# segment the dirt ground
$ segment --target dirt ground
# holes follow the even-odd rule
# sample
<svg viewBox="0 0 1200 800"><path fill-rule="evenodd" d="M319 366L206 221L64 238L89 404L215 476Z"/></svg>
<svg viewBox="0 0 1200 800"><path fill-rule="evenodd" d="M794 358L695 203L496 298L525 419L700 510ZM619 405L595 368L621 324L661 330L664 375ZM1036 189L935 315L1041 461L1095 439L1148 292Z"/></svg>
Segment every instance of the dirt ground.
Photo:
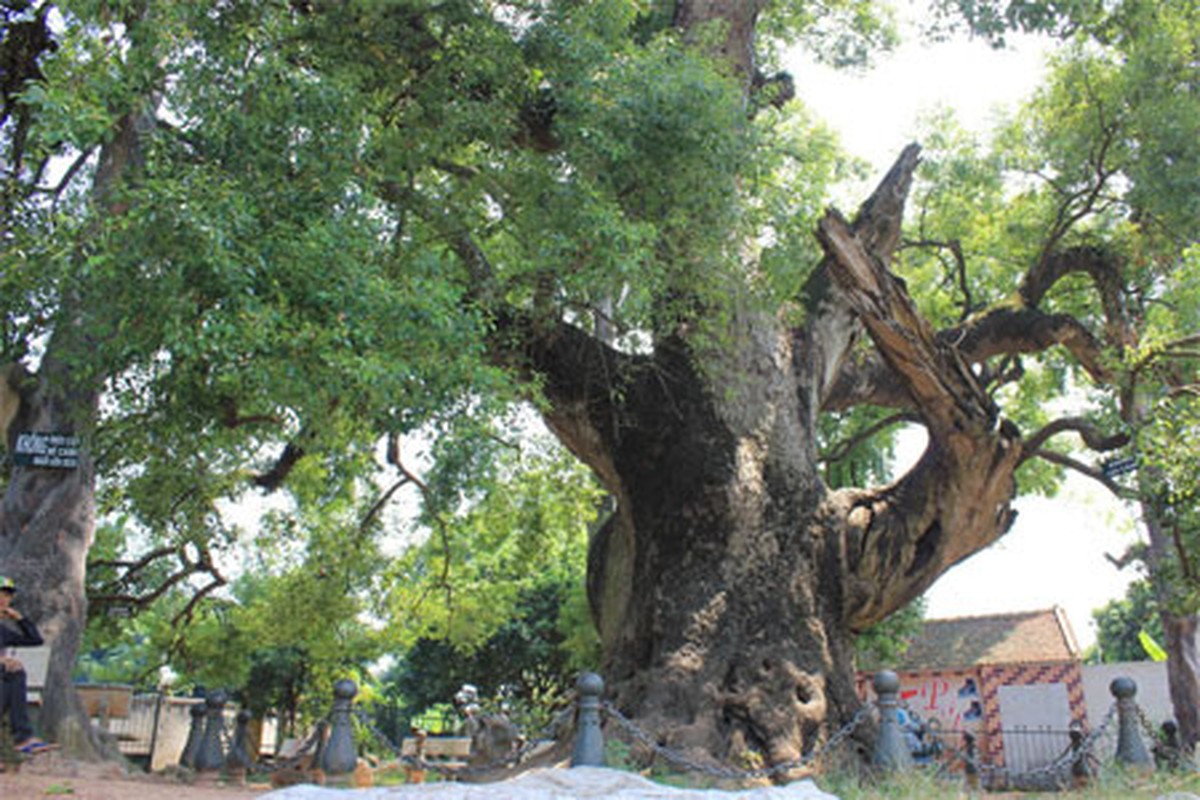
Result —
<svg viewBox="0 0 1200 800"><path fill-rule="evenodd" d="M21 765L15 774L11 769L0 775L0 800L42 800L58 797L86 800L247 800L260 797L270 790L269 786L237 786L208 782L186 783L168 776L139 773L126 774L119 766L111 764L94 764L71 761L56 753L44 753Z"/></svg>

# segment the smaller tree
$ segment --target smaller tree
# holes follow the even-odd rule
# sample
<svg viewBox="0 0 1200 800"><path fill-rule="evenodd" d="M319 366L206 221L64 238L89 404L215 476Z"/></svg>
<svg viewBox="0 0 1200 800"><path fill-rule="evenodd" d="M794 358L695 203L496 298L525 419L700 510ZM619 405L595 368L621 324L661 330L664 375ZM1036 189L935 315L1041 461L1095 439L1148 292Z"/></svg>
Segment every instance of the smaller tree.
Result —
<svg viewBox="0 0 1200 800"><path fill-rule="evenodd" d="M1147 579L1139 579L1128 586L1124 597L1112 600L1091 614L1097 629L1096 657L1100 663L1111 663L1149 660L1151 656L1142 642L1142 636L1149 636L1155 643L1164 641L1159 608L1154 588Z"/></svg>
<svg viewBox="0 0 1200 800"><path fill-rule="evenodd" d="M309 657L303 647L291 645L263 648L253 652L246 684L242 689L235 693L235 700L259 719L264 718L273 710L279 716L281 734L294 733L301 700L310 669Z"/></svg>
<svg viewBox="0 0 1200 800"><path fill-rule="evenodd" d="M561 625L564 606L574 587L560 580L552 580L525 593L518 604L516 616L503 624L478 647L457 647L446 639L421 638L382 680L385 696L403 712L394 724L401 729L418 714L451 702L457 692L465 683L477 686L484 701L504 702L506 712L526 728L539 729L549 722L550 710L559 704L576 677L577 658Z"/></svg>

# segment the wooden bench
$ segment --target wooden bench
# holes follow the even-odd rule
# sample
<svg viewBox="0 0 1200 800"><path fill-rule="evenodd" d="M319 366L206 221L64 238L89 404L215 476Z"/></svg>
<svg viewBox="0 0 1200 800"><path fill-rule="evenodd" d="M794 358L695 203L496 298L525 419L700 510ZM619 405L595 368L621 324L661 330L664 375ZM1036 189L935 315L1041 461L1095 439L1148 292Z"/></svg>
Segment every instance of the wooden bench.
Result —
<svg viewBox="0 0 1200 800"><path fill-rule="evenodd" d="M418 759L437 769L458 770L467 767L471 755L472 741L469 737L429 736L420 733L411 737L406 737L401 743L401 757L405 759ZM406 779L410 783L424 783L426 770L405 760Z"/></svg>
<svg viewBox="0 0 1200 800"><path fill-rule="evenodd" d="M44 690L49 664L51 649L49 645L42 645L34 647L25 647L15 648L15 657L23 664L26 675L27 697L30 705L40 705L42 692Z"/></svg>
<svg viewBox="0 0 1200 800"><path fill-rule="evenodd" d="M127 685L105 685L79 684L75 688L87 716L97 720L101 728L109 730L111 719L129 719L133 697L133 688Z"/></svg>

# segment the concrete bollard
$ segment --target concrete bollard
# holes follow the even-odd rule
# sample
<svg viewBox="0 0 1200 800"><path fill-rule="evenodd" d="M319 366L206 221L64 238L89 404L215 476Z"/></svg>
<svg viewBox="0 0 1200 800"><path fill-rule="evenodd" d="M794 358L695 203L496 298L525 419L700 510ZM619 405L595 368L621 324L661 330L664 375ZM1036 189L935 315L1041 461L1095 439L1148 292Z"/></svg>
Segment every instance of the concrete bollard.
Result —
<svg viewBox="0 0 1200 800"><path fill-rule="evenodd" d="M224 727L223 713L227 695L222 691L217 691L208 694L205 705L206 720L204 733L195 755L194 767L197 772L219 771L225 766L225 757L222 747L221 737Z"/></svg>
<svg viewBox="0 0 1200 800"><path fill-rule="evenodd" d="M353 699L357 693L357 684L353 681L346 678L335 683L333 691L334 697L331 715L331 729L327 743L321 753L320 766L327 776L345 775L353 772L357 763L357 752L355 746L351 716Z"/></svg>
<svg viewBox="0 0 1200 800"><path fill-rule="evenodd" d="M878 672L874 677L873 687L877 697L877 704L880 720L880 727L873 754L872 761L875 767L888 772L901 772L909 770L912 765L912 758L904 739L898 717L900 681L896 673L888 670Z"/></svg>
<svg viewBox="0 0 1200 800"><path fill-rule="evenodd" d="M1147 769L1152 766L1152 762L1140 735L1137 708L1134 698L1137 691L1136 683L1129 677L1117 677L1110 683L1110 691L1116 699L1118 728L1118 737L1115 758L1120 765Z"/></svg>
<svg viewBox="0 0 1200 800"><path fill-rule="evenodd" d="M600 715L601 697L604 690L604 680L596 673L587 672L580 675L576 682L578 710L576 736L570 767L604 767L604 746Z"/></svg>
<svg viewBox="0 0 1200 800"><path fill-rule="evenodd" d="M195 759L203 739L204 723L206 712L206 705L204 701L192 705L189 711L191 722L188 737L180 758L179 765L189 769L196 769Z"/></svg>
<svg viewBox="0 0 1200 800"><path fill-rule="evenodd" d="M242 709L237 713L235 731L233 740L226 758L226 770L231 774L244 775L255 764L255 759L250 752L248 727L251 716L249 711Z"/></svg>

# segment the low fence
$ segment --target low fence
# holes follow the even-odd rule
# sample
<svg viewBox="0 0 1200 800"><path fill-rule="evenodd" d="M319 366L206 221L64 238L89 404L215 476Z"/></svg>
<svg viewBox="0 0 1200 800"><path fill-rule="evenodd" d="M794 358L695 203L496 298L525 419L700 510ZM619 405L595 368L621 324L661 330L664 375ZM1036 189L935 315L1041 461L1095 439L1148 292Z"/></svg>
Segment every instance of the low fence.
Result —
<svg viewBox="0 0 1200 800"><path fill-rule="evenodd" d="M571 766L603 766L605 758L604 734L616 735L676 769L723 780L779 778L818 768L837 752L868 721L875 739L870 760L883 773L932 768L940 775L984 788L1057 789L1084 784L1109 766L1196 770L1195 762L1184 755L1170 729L1155 730L1135 702L1136 684L1125 677L1112 681L1113 704L1099 725L1092 729L1013 728L1002 731L1004 758L993 764L980 756L971 732L939 729L930 733L917 758L900 724L899 679L885 670L874 677L875 702L864 704L855 716L812 751L795 760L747 769L707 761L702 763L658 743L657 738L603 699L604 685L599 676L587 672L577 681L573 725L565 726L573 738ZM472 773L502 777L505 769L521 763L548 746L563 743L561 729L519 737L508 750L480 764L478 759L452 766L435 763L385 737L365 710L353 708L358 686L347 680L336 683L331 711L289 753L252 753L247 730L250 716L244 711L232 716L221 693L213 693L203 702L185 701L191 724L178 764L200 772L268 772L300 765L320 769L328 780L354 773L360 750L370 751L372 741L412 771L440 773L452 779ZM152 741L154 736L129 728L125 734L130 742ZM157 716L161 718L165 700L151 696L145 702L157 703Z"/></svg>
<svg viewBox="0 0 1200 800"><path fill-rule="evenodd" d="M120 753L149 771L158 771L180 762L191 730L194 708L206 714L206 700L202 697L180 697L158 692L134 693L127 687L85 685L78 686L86 710L94 723L114 737ZM275 748L277 727L274 718L260 721L261 732L255 739L262 742L259 755L273 755ZM222 708L223 725L231 731L235 727L238 708ZM118 700L112 700L119 694L125 695Z"/></svg>

